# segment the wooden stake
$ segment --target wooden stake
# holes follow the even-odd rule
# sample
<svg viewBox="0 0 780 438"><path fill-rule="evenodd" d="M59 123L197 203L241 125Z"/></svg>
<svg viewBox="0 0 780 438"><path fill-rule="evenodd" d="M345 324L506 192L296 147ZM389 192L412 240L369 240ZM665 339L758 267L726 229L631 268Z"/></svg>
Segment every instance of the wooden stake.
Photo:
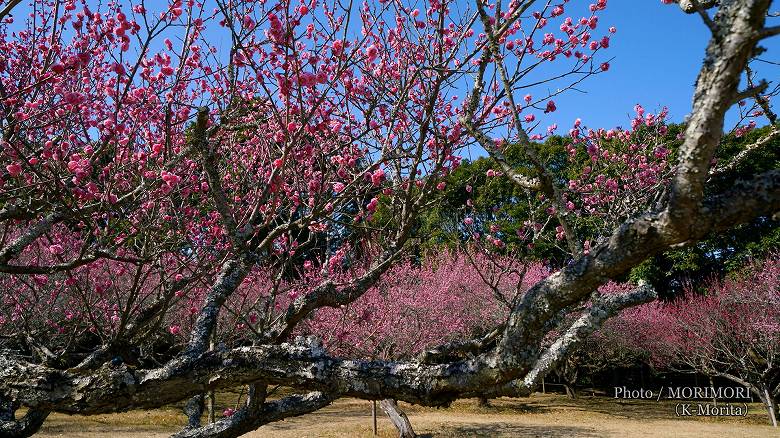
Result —
<svg viewBox="0 0 780 438"><path fill-rule="evenodd" d="M377 430L377 405L375 400L372 400L372 409L373 429L373 435L376 436L378 435Z"/></svg>

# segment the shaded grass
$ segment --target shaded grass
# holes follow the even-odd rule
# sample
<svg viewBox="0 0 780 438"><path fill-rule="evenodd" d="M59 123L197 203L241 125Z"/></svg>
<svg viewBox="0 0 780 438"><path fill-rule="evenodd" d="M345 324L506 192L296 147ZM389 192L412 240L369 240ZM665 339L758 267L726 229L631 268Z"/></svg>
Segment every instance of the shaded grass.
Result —
<svg viewBox="0 0 780 438"><path fill-rule="evenodd" d="M491 407L479 407L476 399L457 401L447 408L431 408L401 404L411 420L416 432L422 436L467 437L611 437L634 436L661 437L780 437L780 432L767 425L766 415L761 405L752 403L747 417L707 417L679 418L674 415L674 401L619 400L601 396L587 396L571 399L555 394L535 394L529 398L522 399L504 398L491 401ZM40 436L47 437L59 436L92 438L105 436L118 438L163 437L179 429L185 422L179 405L162 409L85 417L53 414L44 426ZM352 399L343 399L315 413L271 424L247 435L247 437L372 437L371 402ZM217 396L217 417L221 417L222 410L239 402L239 392L221 392ZM398 434L380 410L378 433L382 437L394 437ZM281 397L289 391L279 390L273 397Z"/></svg>

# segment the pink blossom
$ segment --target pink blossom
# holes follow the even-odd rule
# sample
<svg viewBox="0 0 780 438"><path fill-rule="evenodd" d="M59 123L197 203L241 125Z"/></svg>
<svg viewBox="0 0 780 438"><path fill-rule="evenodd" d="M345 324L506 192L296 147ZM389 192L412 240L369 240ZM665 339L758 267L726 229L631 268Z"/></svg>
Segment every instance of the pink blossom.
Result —
<svg viewBox="0 0 780 438"><path fill-rule="evenodd" d="M377 186L378 186L384 181L385 177L385 171L381 168L377 168L371 175L371 177L372 185Z"/></svg>
<svg viewBox="0 0 780 438"><path fill-rule="evenodd" d="M22 172L22 167L17 163L13 163L6 166L6 169L11 177L18 177Z"/></svg>

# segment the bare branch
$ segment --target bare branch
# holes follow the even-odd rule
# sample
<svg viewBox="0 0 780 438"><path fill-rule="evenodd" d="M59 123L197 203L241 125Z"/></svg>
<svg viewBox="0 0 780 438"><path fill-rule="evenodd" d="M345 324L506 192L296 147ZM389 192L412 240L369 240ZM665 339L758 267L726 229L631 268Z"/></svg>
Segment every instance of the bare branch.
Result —
<svg viewBox="0 0 780 438"><path fill-rule="evenodd" d="M746 89L742 91L737 92L735 96L732 101L732 105L738 102L747 98L753 97L757 97L766 90L769 84L764 79L757 85L751 85Z"/></svg>
<svg viewBox="0 0 780 438"><path fill-rule="evenodd" d="M691 14L701 10L709 9L716 6L720 4L720 0L679 0L679 7L685 12Z"/></svg>
<svg viewBox="0 0 780 438"><path fill-rule="evenodd" d="M215 206L221 217L228 231L228 233L236 249L241 249L244 245L242 241L237 237L237 226L228 202L221 182L221 178L217 169L217 160L208 139L208 120L209 110L206 106L199 109L194 129L194 145L199 151L203 159L203 167L206 174L212 199L214 200Z"/></svg>
<svg viewBox="0 0 780 438"><path fill-rule="evenodd" d="M625 308L653 301L657 296L655 290L649 285L641 282L638 288L626 294L603 296L586 311L580 318L575 321L563 335L559 336L556 340L540 357L533 368L523 379L523 385L532 390L538 385L548 372L552 371L560 362L584 340L601 326L606 320Z"/></svg>
<svg viewBox="0 0 780 438"><path fill-rule="evenodd" d="M312 392L302 395L296 394L256 406L246 405L230 416L203 427L186 429L173 435L172 438L224 438L239 436L254 430L263 425L288 418L303 415L320 409L332 403L334 397L322 392Z"/></svg>
<svg viewBox="0 0 780 438"><path fill-rule="evenodd" d="M753 153L760 150L769 143L780 136L780 129L775 129L755 142L749 145L735 156L732 160L713 169L709 172L711 177L723 175L733 170L747 157Z"/></svg>
<svg viewBox="0 0 780 438"><path fill-rule="evenodd" d="M772 26L774 27L769 27L765 28L759 32L759 38L763 39L766 38L774 36L780 34L780 26Z"/></svg>
<svg viewBox="0 0 780 438"><path fill-rule="evenodd" d="M0 11L0 21L2 21L6 16L10 14L14 7L15 7L22 1L20 0L10 0L8 4L1 10Z"/></svg>

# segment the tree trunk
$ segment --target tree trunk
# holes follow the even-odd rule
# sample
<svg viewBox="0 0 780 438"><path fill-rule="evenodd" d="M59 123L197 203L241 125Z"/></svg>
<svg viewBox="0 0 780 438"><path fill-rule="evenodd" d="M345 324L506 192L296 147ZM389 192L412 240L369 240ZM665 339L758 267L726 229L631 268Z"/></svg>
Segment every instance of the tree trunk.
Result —
<svg viewBox="0 0 780 438"><path fill-rule="evenodd" d="M216 422L215 403L215 393L213 390L209 390L206 394L206 402L208 417L208 424L213 424ZM215 347L215 340L217 329L217 325L215 321L214 325L213 330L209 339L209 351L213 351Z"/></svg>
<svg viewBox="0 0 780 438"><path fill-rule="evenodd" d="M216 422L215 403L215 394L213 390L206 393L206 402L208 418L208 424L212 424Z"/></svg>
<svg viewBox="0 0 780 438"><path fill-rule="evenodd" d="M709 382L710 388L715 388L713 379L711 375L708 375ZM712 400L714 405L717 406L717 399L714 395Z"/></svg>
<svg viewBox="0 0 780 438"><path fill-rule="evenodd" d="M478 398L478 406L484 408L489 407L491 406L488 398L483 396Z"/></svg>
<svg viewBox="0 0 780 438"><path fill-rule="evenodd" d="M201 418L204 408L204 394L199 394L188 400L183 409L188 421L187 428L196 429L201 427Z"/></svg>
<svg viewBox="0 0 780 438"><path fill-rule="evenodd" d="M777 405L771 396L769 392L765 387L763 391L764 397L764 402L773 427L778 427L777 420Z"/></svg>
<svg viewBox="0 0 780 438"><path fill-rule="evenodd" d="M40 428L48 415L47 411L31 409L20 419L16 419L16 412L19 406L13 401L0 397L0 437L7 438L26 438L34 435Z"/></svg>
<svg viewBox="0 0 780 438"><path fill-rule="evenodd" d="M373 400L371 401L372 405L372 431L374 436L378 436L377 423L377 415L376 402L377 401Z"/></svg>
<svg viewBox="0 0 780 438"><path fill-rule="evenodd" d="M400 408L394 399L385 399L380 402L381 408L386 414L397 429L399 433L399 438L415 438L417 437L407 416Z"/></svg>
<svg viewBox="0 0 780 438"><path fill-rule="evenodd" d="M576 398L575 388L578 378L578 369L571 359L565 366L562 374L563 374L564 385L566 390L567 396L573 399Z"/></svg>

